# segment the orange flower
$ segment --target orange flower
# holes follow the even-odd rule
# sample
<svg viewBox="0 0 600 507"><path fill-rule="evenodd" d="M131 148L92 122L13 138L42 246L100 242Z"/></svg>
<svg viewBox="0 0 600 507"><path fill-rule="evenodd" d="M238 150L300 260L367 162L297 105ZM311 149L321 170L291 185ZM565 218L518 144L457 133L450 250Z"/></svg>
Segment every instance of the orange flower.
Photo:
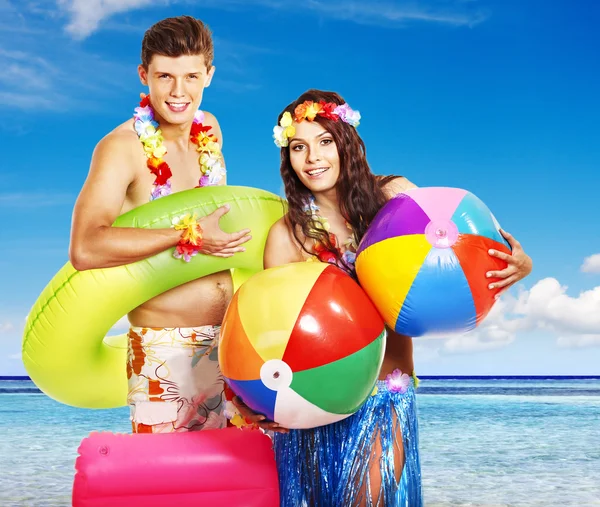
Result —
<svg viewBox="0 0 600 507"><path fill-rule="evenodd" d="M306 115L307 107L307 103L309 103L309 101L307 101L302 104L300 104L295 108L294 113L294 120L298 123L302 122L304 119Z"/></svg>
<svg viewBox="0 0 600 507"><path fill-rule="evenodd" d="M153 169L157 168L163 161L164 160L156 158L152 157L149 157L147 161L147 167L152 170Z"/></svg>

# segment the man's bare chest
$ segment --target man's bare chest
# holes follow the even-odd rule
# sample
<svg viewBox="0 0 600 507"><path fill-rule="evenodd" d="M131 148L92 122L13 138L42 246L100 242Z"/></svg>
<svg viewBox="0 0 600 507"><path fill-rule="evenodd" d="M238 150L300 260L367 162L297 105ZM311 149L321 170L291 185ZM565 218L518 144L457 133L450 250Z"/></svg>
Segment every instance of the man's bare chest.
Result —
<svg viewBox="0 0 600 507"><path fill-rule="evenodd" d="M128 189L126 197L126 204L129 209L137 207L161 196L157 194L157 189L167 187L170 194L198 187L201 175L198 160L198 153L191 149L182 153L167 153L163 160L168 164L170 175L167 179L148 167L148 160L142 152L136 167L136 177Z"/></svg>

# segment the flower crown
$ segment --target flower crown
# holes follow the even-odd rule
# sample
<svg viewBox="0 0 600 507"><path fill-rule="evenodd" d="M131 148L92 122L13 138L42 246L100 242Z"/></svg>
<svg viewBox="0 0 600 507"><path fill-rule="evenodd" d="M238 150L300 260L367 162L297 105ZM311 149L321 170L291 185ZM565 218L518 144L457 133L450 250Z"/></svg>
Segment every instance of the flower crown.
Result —
<svg viewBox="0 0 600 507"><path fill-rule="evenodd" d="M273 127L273 135L275 144L280 148L288 146L288 140L295 135L295 128L292 124L292 121L299 123L304 120L313 121L317 115L322 116L333 121L341 120L356 128L359 125L361 117L360 112L354 110L346 103L339 105L332 102L327 103L322 100L318 102L310 101L306 101L296 107L294 111L294 115L293 120L291 113L287 111L283 114L278 126Z"/></svg>

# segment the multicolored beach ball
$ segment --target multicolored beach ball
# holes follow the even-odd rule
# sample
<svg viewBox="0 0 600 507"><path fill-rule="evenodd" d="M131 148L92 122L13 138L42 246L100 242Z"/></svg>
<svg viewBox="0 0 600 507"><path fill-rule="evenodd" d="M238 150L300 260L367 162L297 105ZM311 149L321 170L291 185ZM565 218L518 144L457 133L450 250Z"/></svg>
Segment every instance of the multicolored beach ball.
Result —
<svg viewBox="0 0 600 507"><path fill-rule="evenodd" d="M487 287L492 280L485 277L487 271L504 269L507 263L488 254L489 248L511 254L510 246L499 231L499 224L485 204L472 193L458 188L429 187L411 189L388 201L376 216L359 245L356 262L357 274L361 285L370 297L388 325L398 333L414 337L432 334L463 333L476 327L487 315L495 302L495 295L500 289L491 290Z"/></svg>
<svg viewBox="0 0 600 507"><path fill-rule="evenodd" d="M366 294L354 280L336 266L318 262L303 262L272 268L258 273L245 282L235 294L227 310L222 327L218 353L221 370L229 386L250 408L287 428L311 428L339 421L355 413L373 391L385 352L385 325L377 310Z"/></svg>

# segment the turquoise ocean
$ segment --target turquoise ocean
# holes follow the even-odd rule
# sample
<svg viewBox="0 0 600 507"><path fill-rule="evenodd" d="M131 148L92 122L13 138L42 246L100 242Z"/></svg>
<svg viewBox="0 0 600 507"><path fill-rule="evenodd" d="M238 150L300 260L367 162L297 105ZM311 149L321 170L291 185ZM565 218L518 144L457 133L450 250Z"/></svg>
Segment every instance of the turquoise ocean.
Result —
<svg viewBox="0 0 600 507"><path fill-rule="evenodd" d="M440 378L422 378L418 391L423 488L426 506L600 506L600 378L531 378ZM0 378L0 507L22 506L49 507L70 505L75 460L79 443L92 431L130 432L128 409L98 410L77 409L60 404L41 393L30 380Z"/></svg>

